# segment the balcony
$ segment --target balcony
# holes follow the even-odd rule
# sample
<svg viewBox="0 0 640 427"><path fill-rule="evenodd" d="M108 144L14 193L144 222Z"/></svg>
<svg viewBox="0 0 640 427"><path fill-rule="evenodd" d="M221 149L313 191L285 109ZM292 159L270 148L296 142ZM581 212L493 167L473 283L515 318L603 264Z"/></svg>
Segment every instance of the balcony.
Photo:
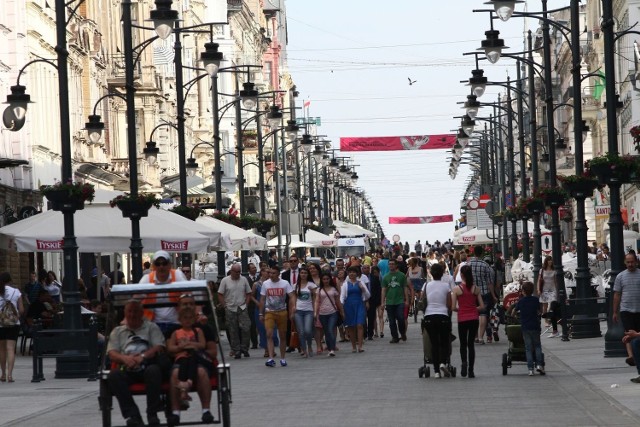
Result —
<svg viewBox="0 0 640 427"><path fill-rule="evenodd" d="M110 87L125 87L125 62L123 54L109 55L107 61L107 82ZM133 72L134 76L134 80L138 80L141 78L142 70L141 63L137 62Z"/></svg>
<svg viewBox="0 0 640 427"><path fill-rule="evenodd" d="M243 0L227 0L227 8L229 12L234 12L241 11L243 6Z"/></svg>

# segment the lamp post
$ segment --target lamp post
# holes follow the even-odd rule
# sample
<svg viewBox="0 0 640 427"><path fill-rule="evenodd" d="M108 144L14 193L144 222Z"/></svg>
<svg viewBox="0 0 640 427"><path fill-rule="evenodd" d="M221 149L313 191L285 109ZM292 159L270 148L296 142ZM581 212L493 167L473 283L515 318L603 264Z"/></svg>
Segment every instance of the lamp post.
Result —
<svg viewBox="0 0 640 427"><path fill-rule="evenodd" d="M620 322L613 322L613 304L612 291L616 276L624 269L623 225L620 207L621 203L620 196L621 182L612 179L609 184L611 209L609 220L611 251L611 265L608 295L608 306L607 331L605 335L605 357L626 357L626 352L622 344L623 328ZM612 1L602 0L602 29L604 37L604 53L607 124L607 151L612 154L618 154L617 127L617 113L616 109L617 101L615 75L614 19Z"/></svg>

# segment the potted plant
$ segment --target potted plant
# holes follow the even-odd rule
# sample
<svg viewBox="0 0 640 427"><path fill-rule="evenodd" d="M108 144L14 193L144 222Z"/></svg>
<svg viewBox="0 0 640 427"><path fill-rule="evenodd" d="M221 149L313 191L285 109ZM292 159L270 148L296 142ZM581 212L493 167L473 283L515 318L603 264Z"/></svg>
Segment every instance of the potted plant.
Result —
<svg viewBox="0 0 640 427"><path fill-rule="evenodd" d="M630 135L632 136L634 143L636 151L640 151L640 126L633 126L630 130Z"/></svg>
<svg viewBox="0 0 640 427"><path fill-rule="evenodd" d="M640 164L638 156L624 155L620 156L619 154L609 152L602 156L595 157L585 162L585 169L590 176L596 176L600 184L607 185L614 182L621 183L637 182L640 178Z"/></svg>
<svg viewBox="0 0 640 427"><path fill-rule="evenodd" d="M583 172L581 175L572 175L566 176L558 175L557 178L564 189L572 198L588 198L593 196L593 191L597 188L602 188L602 186L595 177Z"/></svg>
<svg viewBox="0 0 640 427"><path fill-rule="evenodd" d="M95 193L95 189L93 185L88 183L75 182L69 180L66 182L59 181L52 185L44 185L40 187L40 191L51 203L52 209L56 211L71 212L83 209L85 201L93 201Z"/></svg>
<svg viewBox="0 0 640 427"><path fill-rule="evenodd" d="M545 185L538 188L534 195L539 198L543 200L546 206L556 207L561 205L565 203L569 196L567 192L563 188L556 186L552 187L552 186Z"/></svg>
<svg viewBox="0 0 640 427"><path fill-rule="evenodd" d="M520 210L527 213L531 215L534 214L539 214L545 211L545 204L543 199L536 195L525 198L521 198L517 206Z"/></svg>
<svg viewBox="0 0 640 427"><path fill-rule="evenodd" d="M561 206L559 209L559 216L560 220L565 221L563 222L569 223L573 220L571 208L570 206Z"/></svg>
<svg viewBox="0 0 640 427"><path fill-rule="evenodd" d="M173 212L188 219L195 221L199 216L204 215L204 210L197 205L187 204L189 205L179 205L172 207L169 211Z"/></svg>
<svg viewBox="0 0 640 427"><path fill-rule="evenodd" d="M522 216L523 210L516 205L517 206L509 206L505 209L504 214L505 212L505 217L510 221L514 221L520 219Z"/></svg>
<svg viewBox="0 0 640 427"><path fill-rule="evenodd" d="M259 220L255 227L260 234L264 236L271 230L271 228L277 225L277 221L270 220L266 219L259 219Z"/></svg>
<svg viewBox="0 0 640 427"><path fill-rule="evenodd" d="M136 196L133 196L128 193L116 197L109 202L111 207L118 207L122 212L123 217L128 218L139 218L148 216L148 210L153 206L160 208L160 200L156 198L156 195L151 193L140 193Z"/></svg>
<svg viewBox="0 0 640 427"><path fill-rule="evenodd" d="M241 225L240 219L239 217L235 215L231 215L220 212L214 212L213 217L224 222L231 224L235 226L240 227Z"/></svg>

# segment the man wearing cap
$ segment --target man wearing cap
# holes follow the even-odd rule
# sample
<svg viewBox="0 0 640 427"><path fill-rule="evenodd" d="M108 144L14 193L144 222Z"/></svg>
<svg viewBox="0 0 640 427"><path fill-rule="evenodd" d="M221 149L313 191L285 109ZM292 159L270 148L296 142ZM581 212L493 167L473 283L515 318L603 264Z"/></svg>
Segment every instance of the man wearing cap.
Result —
<svg viewBox="0 0 640 427"><path fill-rule="evenodd" d="M152 271L141 278L139 284L148 284L153 283L157 285L162 285L182 281L186 281L187 279L183 272L178 269L173 269L171 265L171 258L168 252L162 250L156 252L152 258ZM160 307L152 310L152 319L160 328L165 335L170 334L173 330L179 326L177 318L177 312L175 307ZM158 300L157 302L163 302Z"/></svg>
<svg viewBox="0 0 640 427"><path fill-rule="evenodd" d="M162 410L161 393L162 370L160 365L154 362L158 354L164 350L165 341L159 327L143 318L143 306L138 300L131 300L126 303L124 310L126 324L115 327L110 335L107 351L110 360L120 366L120 369L112 369L109 373L107 380L110 390L116 397L119 403L122 414L128 427L139 427L144 426L138 407L135 402L129 389L129 385L134 382L144 382L146 386L147 414L148 426L159 426L160 422L156 414Z"/></svg>

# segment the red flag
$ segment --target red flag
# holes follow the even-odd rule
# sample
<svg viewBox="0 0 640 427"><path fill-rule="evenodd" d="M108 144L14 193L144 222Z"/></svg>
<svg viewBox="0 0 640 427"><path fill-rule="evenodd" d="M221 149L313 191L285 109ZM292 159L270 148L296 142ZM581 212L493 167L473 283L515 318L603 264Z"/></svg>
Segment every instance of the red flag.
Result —
<svg viewBox="0 0 640 427"><path fill-rule="evenodd" d="M433 216L411 217L389 217L389 224L427 224L434 223L453 222L453 215L440 215L438 216Z"/></svg>
<svg viewBox="0 0 640 427"><path fill-rule="evenodd" d="M310 99L308 99L303 102L303 108L309 108L311 103Z"/></svg>
<svg viewBox="0 0 640 427"><path fill-rule="evenodd" d="M388 137L344 137L340 138L340 151L382 151L405 150L432 149L448 149L452 148L456 141L456 135L452 134L445 134L441 135L396 136Z"/></svg>

